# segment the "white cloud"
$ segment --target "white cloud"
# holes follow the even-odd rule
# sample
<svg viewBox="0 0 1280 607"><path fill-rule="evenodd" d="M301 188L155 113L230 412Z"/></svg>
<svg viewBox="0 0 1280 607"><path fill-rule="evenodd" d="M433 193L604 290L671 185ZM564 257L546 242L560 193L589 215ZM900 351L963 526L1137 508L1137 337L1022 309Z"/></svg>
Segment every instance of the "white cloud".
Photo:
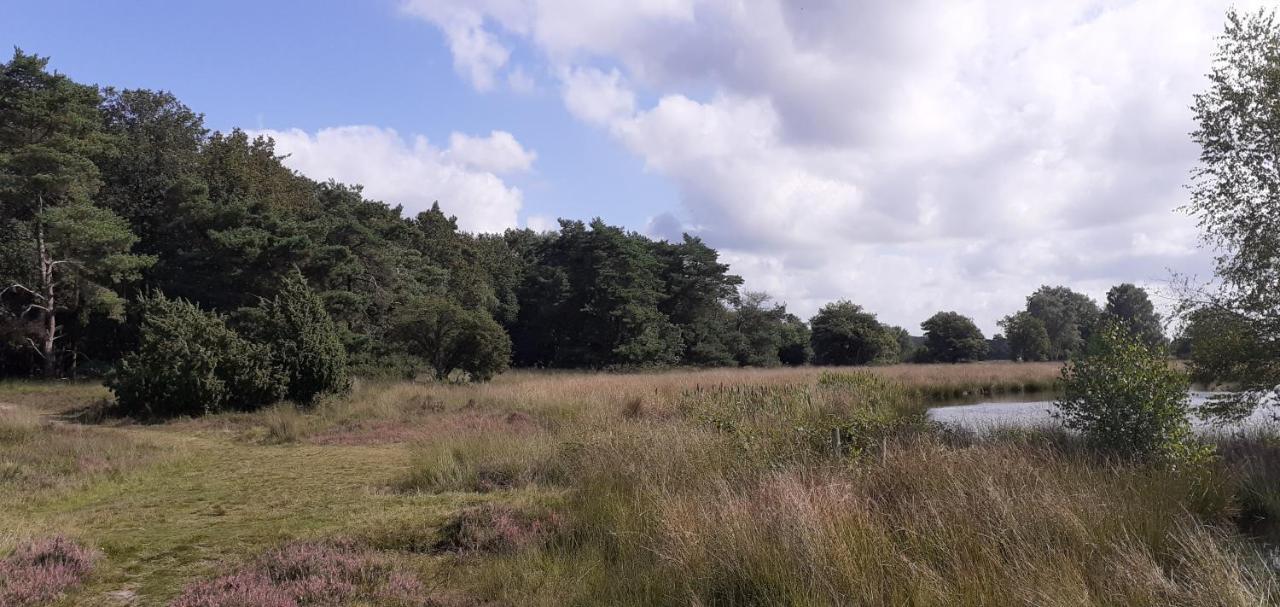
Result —
<svg viewBox="0 0 1280 607"><path fill-rule="evenodd" d="M503 131L492 131L488 137L475 137L455 132L451 134L449 147L443 154L449 159L478 170L487 171L498 174L530 170L537 154L524 149L511 133Z"/></svg>
<svg viewBox="0 0 1280 607"><path fill-rule="evenodd" d="M497 37L484 27L484 13L463 6L452 6L447 3L421 3L409 9L415 14L435 22L444 33L454 60L454 68L461 75L465 76L477 90L488 91L494 87L497 72L507 65L511 51L499 41Z"/></svg>
<svg viewBox="0 0 1280 607"><path fill-rule="evenodd" d="M1194 128L1188 106L1201 88L1229 1L1223 0L1070 0L1031 3L1023 0L786 1L732 2L689 0L572 2L568 0L406 0L408 10L449 32L449 10L470 11L485 32L528 47L546 62L569 113L604 130L678 187L686 216L667 223L699 226L708 243L723 248L752 288L765 288L806 314L827 300L848 297L911 329L938 308L972 314L987 331L1039 284L1065 284L1100 296L1108 284L1129 280L1156 284L1174 270L1203 269L1205 253L1195 249L1195 224L1173 210L1185 201L1183 185L1198 153L1186 134Z"/></svg>
<svg viewBox="0 0 1280 607"><path fill-rule="evenodd" d="M484 139L453 134L450 148L442 151L420 136L407 140L393 130L369 126L346 126L322 129L313 134L298 129L256 131L251 134L268 136L275 140L277 152L288 155L284 162L287 166L317 180L334 179L345 183L362 184L367 197L402 206L409 216L428 209L437 200L445 212L457 216L460 228L469 231L500 231L517 225L517 216L522 204L522 191L503 182L493 171L528 169L535 155L523 149L509 133L496 131Z"/></svg>
<svg viewBox="0 0 1280 607"><path fill-rule="evenodd" d="M627 119L635 113L635 94L623 85L620 73L615 69L607 73L591 68L573 68L565 71L562 77L563 84L562 91L564 101L569 111L581 120L601 126L608 127L616 121Z"/></svg>

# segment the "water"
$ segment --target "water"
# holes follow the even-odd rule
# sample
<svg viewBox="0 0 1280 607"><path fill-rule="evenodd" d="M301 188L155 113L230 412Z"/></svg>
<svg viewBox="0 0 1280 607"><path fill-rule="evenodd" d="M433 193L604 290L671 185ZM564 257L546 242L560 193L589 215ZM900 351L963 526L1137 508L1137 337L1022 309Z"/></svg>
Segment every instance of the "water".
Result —
<svg viewBox="0 0 1280 607"><path fill-rule="evenodd" d="M1052 400L1006 402L996 401L973 404L935 407L928 412L931 419L977 431L982 431L995 427L1030 427L1053 426L1059 424L1050 414L1055 408ZM1280 414L1280 407L1272 405L1258 408L1247 418L1237 423L1224 426L1215 426L1204 422L1196 415L1190 417L1193 427L1199 431L1228 431L1264 427L1280 429L1276 419ZM1192 391L1190 404L1193 409L1206 401L1214 393Z"/></svg>

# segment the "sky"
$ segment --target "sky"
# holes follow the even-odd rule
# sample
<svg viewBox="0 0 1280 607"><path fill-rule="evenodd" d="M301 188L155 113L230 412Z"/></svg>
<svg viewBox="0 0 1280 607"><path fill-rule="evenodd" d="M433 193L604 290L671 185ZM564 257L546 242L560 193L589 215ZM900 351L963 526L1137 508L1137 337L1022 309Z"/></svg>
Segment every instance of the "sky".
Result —
<svg viewBox="0 0 1280 607"><path fill-rule="evenodd" d="M171 91L219 131L237 127L273 137L289 166L313 178L363 184L366 195L415 213L438 201L468 232L555 228L557 218L602 219L659 239L694 233L718 249L750 290L765 291L805 318L827 302L846 298L909 330L940 309L968 314L988 334L1039 285L1065 285L1103 301L1110 285L1134 281L1159 296L1175 274L1206 277L1212 253L1199 247L1195 221L1179 210L1199 151L1191 141L1193 95L1203 89L1227 9L1253 10L1262 3L1218 0L900 0L592 0L223 0L216 2L45 0L37 3L0 0L0 43L50 57L53 68L85 83Z"/></svg>

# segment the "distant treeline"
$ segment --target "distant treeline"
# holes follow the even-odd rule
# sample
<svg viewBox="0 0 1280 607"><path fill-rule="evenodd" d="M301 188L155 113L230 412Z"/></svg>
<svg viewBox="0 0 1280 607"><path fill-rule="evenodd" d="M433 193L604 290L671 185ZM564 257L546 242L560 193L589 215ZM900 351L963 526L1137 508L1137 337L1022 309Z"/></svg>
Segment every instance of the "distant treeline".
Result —
<svg viewBox="0 0 1280 607"><path fill-rule="evenodd" d="M1104 311L1086 297L1061 287L1041 289L1028 298L1027 308L1000 323L1006 334L986 339L969 318L942 312L922 324L923 337L879 323L874 315L847 301L831 303L806 323L763 293L747 291L714 249L689 234L678 242L659 241L602 222L561 221L558 231L507 230L504 234L466 234L439 207L405 218L400 207L366 199L359 186L313 181L285 167L269 139L206 130L202 117L167 92L85 86L48 70L46 59L16 51L0 75L0 372L9 376L90 374L107 369L140 344L143 302L153 295L186 301L251 334L264 303L277 298L295 268L323 303L356 374L409 374L425 366L444 372L475 363L477 348L522 367L623 368L678 365L743 366L980 360L989 358L1062 359L1079 349L1102 313L1121 317L1155 341L1165 339L1145 293L1129 284L1114 289Z"/></svg>

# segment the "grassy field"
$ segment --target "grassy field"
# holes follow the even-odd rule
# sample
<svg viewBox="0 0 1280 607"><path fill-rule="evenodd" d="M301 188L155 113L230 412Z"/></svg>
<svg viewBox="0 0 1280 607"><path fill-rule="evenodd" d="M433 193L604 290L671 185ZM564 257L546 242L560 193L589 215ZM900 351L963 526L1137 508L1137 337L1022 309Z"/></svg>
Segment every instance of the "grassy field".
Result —
<svg viewBox="0 0 1280 607"><path fill-rule="evenodd" d="M143 424L99 414L110 394L93 384L0 383L0 558L0 572L20 572L36 547L63 537L84 553L61 557L64 591L54 605L662 605L799 604L1260 605L1280 602L1274 555L1280 506L1280 440L1259 434L1222 440L1221 457L1200 467L1173 469L1106 461L1057 431L1005 431L982 439L928 423L923 412L931 402L990 394L1053 390L1057 365L978 364L847 369L708 370L623 375L516 371L479 386L368 382L305 413L285 404L261 412Z"/></svg>

